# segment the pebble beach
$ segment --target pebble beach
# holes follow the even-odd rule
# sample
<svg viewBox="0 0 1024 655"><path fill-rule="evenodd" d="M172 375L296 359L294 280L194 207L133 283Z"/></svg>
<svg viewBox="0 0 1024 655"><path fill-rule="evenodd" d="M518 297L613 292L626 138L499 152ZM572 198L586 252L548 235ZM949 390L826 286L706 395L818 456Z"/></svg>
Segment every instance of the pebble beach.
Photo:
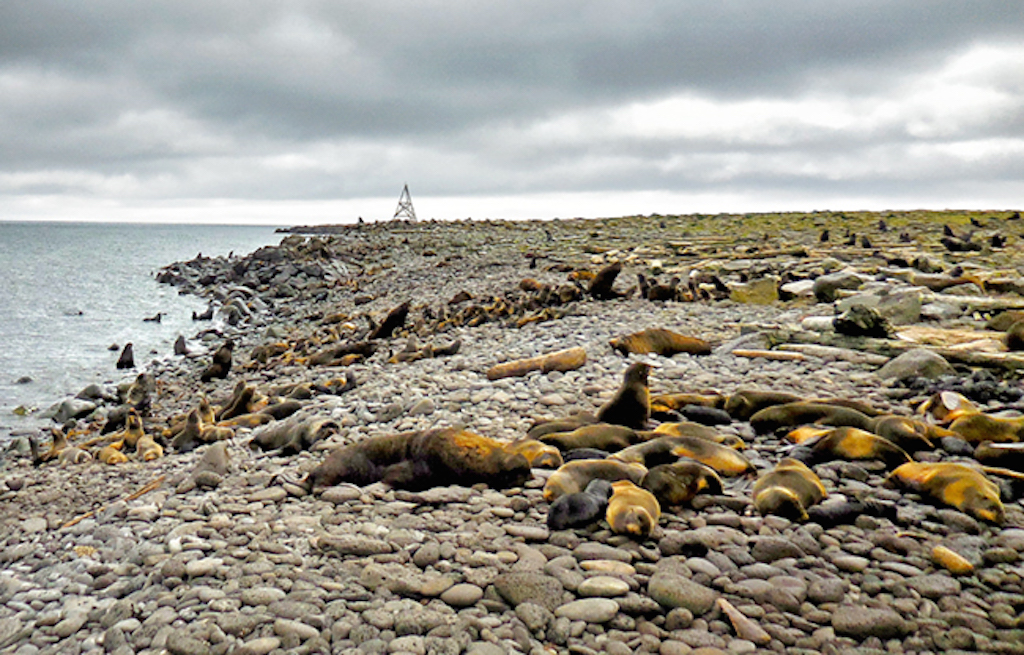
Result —
<svg viewBox="0 0 1024 655"><path fill-rule="evenodd" d="M249 444L260 428L237 427L230 439L181 453L166 444L162 458L108 465L95 461L34 465L24 438L11 442L0 471L0 653L228 654L329 653L495 654L686 653L1024 653L1024 506L1018 479L998 479L1006 520L995 524L885 483L890 470L882 461L839 459L814 466L833 504L857 498L890 507L834 525L759 514L750 500L756 474L724 478L724 491L662 510L660 522L646 539L614 533L603 520L575 530L549 530L543 488L552 470L537 468L523 487L443 486L421 491L343 484L312 492L300 482L332 449L382 435L454 425L506 443L524 437L535 420L595 411L615 393L630 362L650 363L650 394L733 392L756 389L856 400L884 413L910 417L937 391L959 392L984 411L1007 419L1024 416L1023 357L998 319L1024 309L1024 223L1016 212L949 211L623 217L599 220L402 222L293 228L279 244L242 256L202 258L167 265L157 280L210 301L215 317L184 336L187 354L140 364L121 385L97 386L50 408L57 422L77 425L72 444L94 440L141 368L153 381L143 425L157 438L203 397L225 403L240 380L267 396L275 389L309 389L295 417L332 421L334 433L296 454L265 453ZM619 354L608 345L611 338L658 327L710 342L711 355ZM758 433L746 419L715 423L717 432L743 439L742 453L760 474L770 470L793 448L781 432ZM580 368L489 379L493 366L577 347L587 352ZM409 318L366 357L345 359L323 355L366 334L405 301ZM973 443L951 436L911 455L918 462L972 462ZM623 297L595 299L573 278L617 262L623 267L613 286ZM227 378L199 381L213 353L228 338L237 344ZM637 274L663 282L680 279L677 299L659 302L641 296ZM869 307L885 328L836 325L854 307Z"/></svg>

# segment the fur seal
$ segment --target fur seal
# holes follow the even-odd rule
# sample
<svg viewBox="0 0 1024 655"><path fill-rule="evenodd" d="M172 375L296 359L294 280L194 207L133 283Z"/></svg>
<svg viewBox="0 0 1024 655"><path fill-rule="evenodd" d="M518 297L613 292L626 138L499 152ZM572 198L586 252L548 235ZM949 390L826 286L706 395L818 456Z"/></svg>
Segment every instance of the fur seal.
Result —
<svg viewBox="0 0 1024 655"><path fill-rule="evenodd" d="M384 339L391 337L395 331L404 326L410 309L410 301L407 300L391 310L383 321L379 326L371 325L371 331L368 337L369 340Z"/></svg>
<svg viewBox="0 0 1024 655"><path fill-rule="evenodd" d="M747 421L757 412L768 407L802 401L804 399L799 396L790 393L759 390L740 390L728 397L725 401L723 408L737 421Z"/></svg>
<svg viewBox="0 0 1024 655"><path fill-rule="evenodd" d="M680 461L675 463L656 466L650 469L640 485L655 495L661 505L667 507L683 505L691 500L699 493L703 492L718 495L723 491L722 481L713 469L696 461Z"/></svg>
<svg viewBox="0 0 1024 655"><path fill-rule="evenodd" d="M724 445L736 449L743 449L745 444L740 438L732 435L725 435L708 426L690 421L662 423L655 428L654 432L668 436L692 436Z"/></svg>
<svg viewBox="0 0 1024 655"><path fill-rule="evenodd" d="M275 450L281 455L296 454L310 448L315 444L337 432L339 425L334 421L328 418L293 415L285 419L269 424L256 430L250 443L250 448L266 451Z"/></svg>
<svg viewBox="0 0 1024 655"><path fill-rule="evenodd" d="M583 491L563 495L558 498L550 505L546 521L550 530L562 530L574 528L583 528L604 517L608 504L608 499L612 493L612 485L607 480L597 479L591 481Z"/></svg>
<svg viewBox="0 0 1024 655"><path fill-rule="evenodd" d="M578 492L586 488L592 480L601 479L611 482L626 479L638 484L647 473L647 469L640 464L604 459L606 460L577 460L566 463L558 469L548 478L543 491L543 498L550 502L564 495Z"/></svg>
<svg viewBox="0 0 1024 655"><path fill-rule="evenodd" d="M133 344L129 341L122 350L116 364L117 370L134 368L135 366L133 354Z"/></svg>
<svg viewBox="0 0 1024 655"><path fill-rule="evenodd" d="M596 460L607 459L611 453L606 451L594 448L577 448L562 453L563 463L567 463L571 461L582 460Z"/></svg>
<svg viewBox="0 0 1024 655"><path fill-rule="evenodd" d="M646 354L653 353L666 357L671 357L680 353L685 353L693 355L707 355L711 353L711 345L706 341L693 337L686 336L666 329L658 328L650 328L642 331L613 338L609 343L612 348L623 355L631 354Z"/></svg>
<svg viewBox="0 0 1024 655"><path fill-rule="evenodd" d="M934 394L917 408L917 413L931 422L942 425L946 425L962 416L976 413L980 411L975 404L961 394L950 391L941 391Z"/></svg>
<svg viewBox="0 0 1024 655"><path fill-rule="evenodd" d="M539 439L540 437L553 432L570 432L580 427L598 422L597 416L590 412L582 411L565 418L555 419L538 419L534 420L527 432L527 436L534 439Z"/></svg>
<svg viewBox="0 0 1024 655"><path fill-rule="evenodd" d="M648 537L660 519L661 509L657 499L651 492L638 486L629 480L620 480L612 483L613 494L609 500L606 512L606 519L614 533L623 534L644 538Z"/></svg>
<svg viewBox="0 0 1024 655"><path fill-rule="evenodd" d="M903 449L887 439L876 434L856 428L846 427L839 427L827 431L803 443L805 456L798 457L795 453L793 457L807 464L813 464L832 460L838 458L849 460L871 460L876 459L884 461L887 466L897 466L913 459Z"/></svg>
<svg viewBox="0 0 1024 655"><path fill-rule="evenodd" d="M306 483L311 489L348 482L363 486L381 481L393 487L414 490L422 490L441 485L461 484L467 486L482 482L494 488L516 487L525 483L531 476L530 464L523 455L507 453L503 444L492 439L458 428L439 428L370 438L335 450L307 476Z"/></svg>
<svg viewBox="0 0 1024 655"><path fill-rule="evenodd" d="M1024 443L995 443L987 441L979 444L974 451L974 458L983 464L1002 467L1024 473Z"/></svg>
<svg viewBox="0 0 1024 655"><path fill-rule="evenodd" d="M506 451L510 454L521 454L527 459L532 468L549 468L558 469L564 462L560 450L555 446L533 439L526 438L517 440L507 444Z"/></svg>
<svg viewBox="0 0 1024 655"><path fill-rule="evenodd" d="M640 464L646 467L654 467L662 464L673 463L684 457L697 461L710 467L720 474L731 477L745 474L754 470L752 463L740 453L735 450L704 439L688 436L673 437L665 436L632 446L610 456L610 460Z"/></svg>
<svg viewBox="0 0 1024 655"><path fill-rule="evenodd" d="M123 463L128 461L127 456L121 451L124 441L118 441L101 448L96 455L97 460L105 464L112 465Z"/></svg>
<svg viewBox="0 0 1024 655"><path fill-rule="evenodd" d="M136 442L136 456L145 461L151 461L162 457L164 453L162 448L149 434L143 434Z"/></svg>
<svg viewBox="0 0 1024 655"><path fill-rule="evenodd" d="M29 436L29 445L34 465L38 466L44 463L58 458L68 446L66 435L61 428L50 427L51 441L51 445L47 452L41 453L37 442L34 436Z"/></svg>
<svg viewBox="0 0 1024 655"><path fill-rule="evenodd" d="M949 429L969 443L976 444L986 441L998 443L1020 442L1024 437L1024 417L1016 418L1003 418L991 416L983 413L977 413L960 417L950 424Z"/></svg>
<svg viewBox="0 0 1024 655"><path fill-rule="evenodd" d="M229 439L235 435L229 427L209 425L202 420L200 409L195 408L187 414L184 428L171 440L171 446L178 452L188 452L204 444Z"/></svg>
<svg viewBox="0 0 1024 655"><path fill-rule="evenodd" d="M967 465L947 462L939 463L908 462L895 469L887 478L887 482L928 496L937 501L956 508L976 518L1002 525L1005 519L1005 511L1000 498L999 487L980 471Z"/></svg>
<svg viewBox="0 0 1024 655"><path fill-rule="evenodd" d="M543 443L553 445L563 452L583 448L593 448L610 452L618 451L640 440L635 429L628 427L603 422L582 426L570 432L558 432L546 434L537 439Z"/></svg>
<svg viewBox="0 0 1024 655"><path fill-rule="evenodd" d="M596 300L609 300L622 297L626 295L613 289L614 282L622 269L622 262L615 262L600 269L590 282L588 289L588 294Z"/></svg>
<svg viewBox="0 0 1024 655"><path fill-rule="evenodd" d="M126 445L130 448L135 448L139 439L145 436L142 420L138 413L132 410L127 413L125 428L120 438L124 440Z"/></svg>
<svg viewBox="0 0 1024 655"><path fill-rule="evenodd" d="M692 393L670 393L651 396L650 401L652 413L677 411L688 405L704 406L723 410L727 398L718 392L704 394Z"/></svg>
<svg viewBox="0 0 1024 655"><path fill-rule="evenodd" d="M823 500L828 494L823 484L816 474L802 462L791 458L783 458L774 469L760 476L754 484L753 495L753 503L761 515L775 514L793 520L808 520L807 509Z"/></svg>
<svg viewBox="0 0 1024 655"><path fill-rule="evenodd" d="M750 424L757 434L771 433L780 428L812 423L817 423L822 425L855 427L871 431L872 419L857 411L846 407L830 404L800 401L767 407L750 416Z"/></svg>
<svg viewBox="0 0 1024 655"><path fill-rule="evenodd" d="M243 380L239 380L236 384L231 397L217 413L217 420L228 420L244 414L250 413L252 410L250 406L253 402L256 392L255 388L249 385Z"/></svg>
<svg viewBox="0 0 1024 655"><path fill-rule="evenodd" d="M59 463L63 466L71 464L78 464L87 462L92 460L92 455L87 451L79 447L72 446L61 451L58 457Z"/></svg>
<svg viewBox="0 0 1024 655"><path fill-rule="evenodd" d="M948 436L956 436L955 433L937 426L932 426L920 421L908 417L893 415L883 415L873 419L869 430L887 439L907 451L928 450L935 448L932 440Z"/></svg>
<svg viewBox="0 0 1024 655"><path fill-rule="evenodd" d="M226 378L231 368L232 362L232 355L235 344L233 340L228 339L224 344L220 346L213 356L211 364L200 374L200 382L207 382L216 378Z"/></svg>
<svg viewBox="0 0 1024 655"><path fill-rule="evenodd" d="M599 421L625 426L638 430L644 430L650 415L650 402L648 384L648 377L651 367L648 363L640 362L635 362L626 369L623 378L623 383L610 400L600 408L597 414Z"/></svg>
<svg viewBox="0 0 1024 655"><path fill-rule="evenodd" d="M253 428L273 422L275 420L272 415L261 412L254 412L252 413L242 414L227 420L218 421L217 427L244 427Z"/></svg>

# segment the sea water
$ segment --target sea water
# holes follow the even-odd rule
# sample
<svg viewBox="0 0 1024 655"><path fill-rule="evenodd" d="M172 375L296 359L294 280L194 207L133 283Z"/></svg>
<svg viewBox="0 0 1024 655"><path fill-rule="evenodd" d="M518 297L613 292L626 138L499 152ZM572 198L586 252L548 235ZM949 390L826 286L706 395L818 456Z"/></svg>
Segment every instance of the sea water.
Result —
<svg viewBox="0 0 1024 655"><path fill-rule="evenodd" d="M279 243L282 237L273 226L254 226L25 222L0 222L0 441L41 424L36 415L54 403L74 395L91 383L113 383L132 378L151 360L171 356L178 334L189 339L210 324L191 321L191 314L206 309L207 300L179 293L177 288L154 281L160 268L174 262L205 256L244 255L263 246ZM121 347L131 341L138 370L118 371L115 366ZM143 321L163 311L161 322ZM30 411L25 417L14 412L17 408Z"/></svg>

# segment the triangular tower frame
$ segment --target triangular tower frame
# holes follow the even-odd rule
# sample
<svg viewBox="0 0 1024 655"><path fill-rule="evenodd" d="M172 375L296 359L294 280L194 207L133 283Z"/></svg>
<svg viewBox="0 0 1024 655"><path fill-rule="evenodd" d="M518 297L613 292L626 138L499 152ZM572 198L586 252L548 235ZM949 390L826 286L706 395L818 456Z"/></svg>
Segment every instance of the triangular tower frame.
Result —
<svg viewBox="0 0 1024 655"><path fill-rule="evenodd" d="M407 218L413 221L417 220L407 183L405 184L396 209L393 219Z"/></svg>

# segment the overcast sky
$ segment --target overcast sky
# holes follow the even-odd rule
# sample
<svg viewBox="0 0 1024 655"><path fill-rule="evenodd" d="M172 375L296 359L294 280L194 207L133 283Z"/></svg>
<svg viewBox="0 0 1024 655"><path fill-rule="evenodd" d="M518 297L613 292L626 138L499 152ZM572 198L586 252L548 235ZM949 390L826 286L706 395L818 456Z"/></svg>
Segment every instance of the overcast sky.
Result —
<svg viewBox="0 0 1024 655"><path fill-rule="evenodd" d="M627 214L831 209L1024 208L1024 6L1018 1L787 0L691 2L516 1L344 1L174 0L169 2L6 0L0 3L0 219L81 219L296 223L391 218L404 182L409 184L419 218L613 216Z"/></svg>

